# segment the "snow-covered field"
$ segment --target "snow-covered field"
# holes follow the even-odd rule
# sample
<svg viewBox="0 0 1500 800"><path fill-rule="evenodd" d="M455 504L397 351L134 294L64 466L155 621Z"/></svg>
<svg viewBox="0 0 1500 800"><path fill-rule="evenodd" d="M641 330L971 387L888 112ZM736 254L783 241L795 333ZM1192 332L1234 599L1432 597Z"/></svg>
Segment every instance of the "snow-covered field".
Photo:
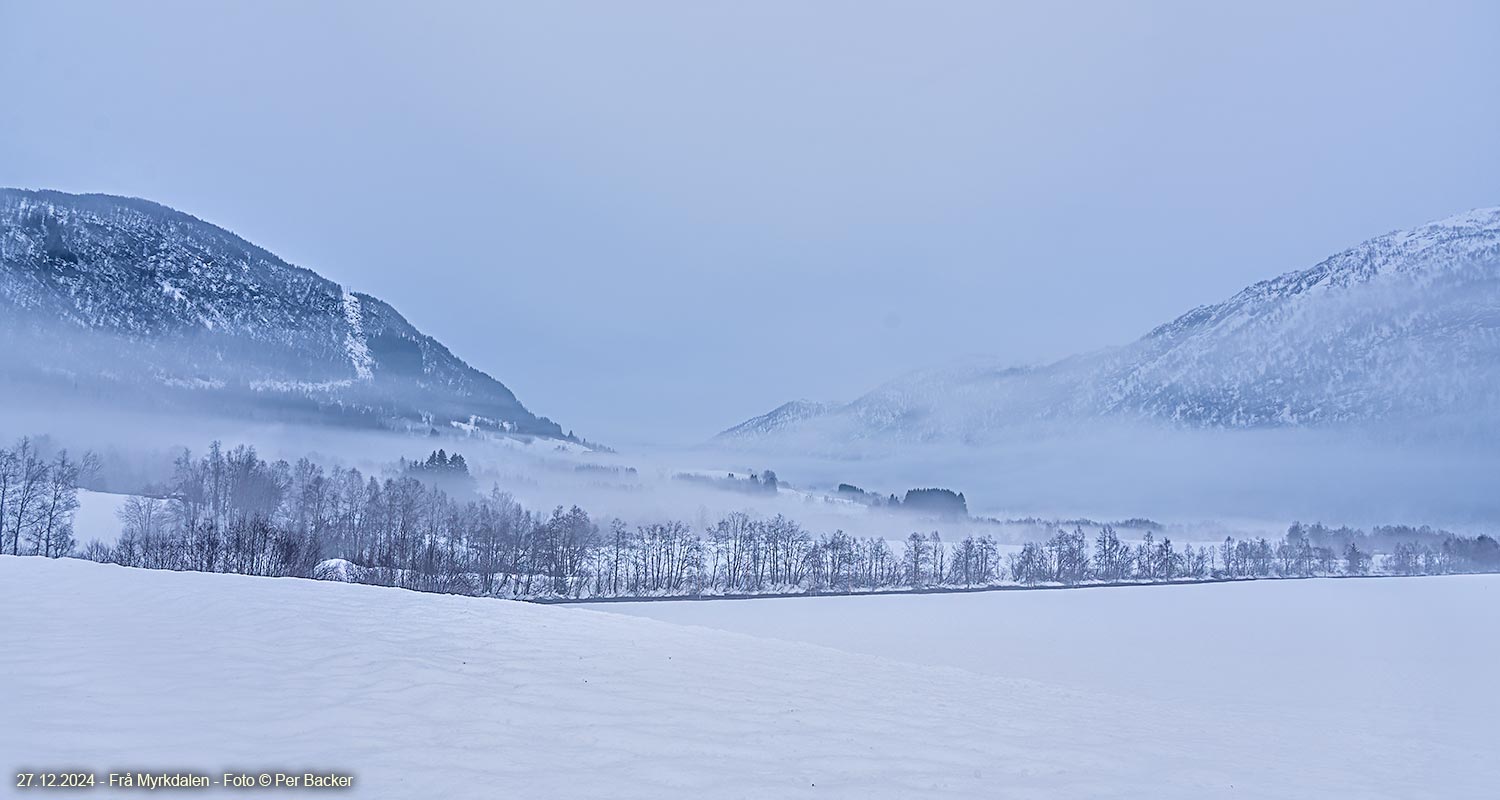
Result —
<svg viewBox="0 0 1500 800"><path fill-rule="evenodd" d="M99 492L81 489L78 493L79 507L73 514L74 536L81 546L95 539L106 544L113 544L118 540L122 525L118 515L120 510L131 495Z"/></svg>
<svg viewBox="0 0 1500 800"><path fill-rule="evenodd" d="M772 599L730 602L613 603L594 607L606 611L817 644L927 665L955 667L982 673L1064 682L1070 686L1168 701L1221 702L1253 707L1344 706L1382 712L1411 711L1413 724L1431 720L1435 710L1450 721L1492 711L1500 732L1500 697L1470 698L1452 688L1480 685L1500 654L1500 632L1500 575L1328 580L1324 579L975 593Z"/></svg>
<svg viewBox="0 0 1500 800"><path fill-rule="evenodd" d="M964 594L613 604L600 607L613 612L838 648L936 668L957 668L986 676L1029 679L1181 709L1243 728L1216 733L1251 748L1262 747L1257 731L1298 745L1283 757L1267 758L1264 769L1297 772L1316 761L1331 772L1308 782L1329 796L1488 797L1500 782L1500 762L1484 754L1500 733L1500 700L1492 680L1500 655L1500 575L1413 578L1327 579ZM1353 788L1378 774L1380 786Z"/></svg>
<svg viewBox="0 0 1500 800"><path fill-rule="evenodd" d="M764 611L768 634L827 640L816 628L841 619L852 631L841 646L882 652L873 655L572 607L542 606L314 581L136 570L69 560L0 557L0 674L5 677L0 744L6 767L222 771L339 770L356 773L356 797L796 798L1169 797L1483 797L1496 785L1494 705L1483 676L1495 665L1494 623L1499 578L1457 578L1017 593L980 596L767 600L652 606L729 627ZM1148 682L1089 680L1088 675L1139 672L1153 658L1162 674L1233 663L1218 682L1225 694L1269 695L1285 664L1299 662L1301 679L1337 687L1356 671L1388 675L1414 703L1445 699L1424 724L1399 733L1314 707L1295 714L1201 701L1209 678L1182 676L1188 691L1176 699ZM1352 655L1332 652L1373 627L1348 618L1355 602L1370 602L1369 617L1398 615ZM1040 646L1053 648L1052 664L1091 660L1055 674L1029 675L1024 667L1044 660L1003 654ZM1223 611L1233 604L1203 598L1225 588L1253 607L1199 630L1206 609ZM1284 640L1267 641L1270 628L1234 629L1258 608L1291 628ZM1162 613L1131 616L1107 610L1137 605L1156 591ZM1301 608L1278 590L1333 603L1331 612ZM1038 640L1042 622L1016 623L1020 611L1051 619L1052 635ZM886 643L876 648L859 637L879 628ZM986 652L965 649L964 637L981 642ZM1354 665L1362 652L1382 657ZM1358 598L1329 600L1345 589Z"/></svg>

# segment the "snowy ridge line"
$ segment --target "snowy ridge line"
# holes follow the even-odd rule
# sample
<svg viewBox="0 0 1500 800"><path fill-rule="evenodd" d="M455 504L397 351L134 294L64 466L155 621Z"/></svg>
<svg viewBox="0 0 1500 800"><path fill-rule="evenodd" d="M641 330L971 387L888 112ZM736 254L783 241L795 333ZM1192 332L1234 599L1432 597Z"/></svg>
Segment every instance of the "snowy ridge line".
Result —
<svg viewBox="0 0 1500 800"><path fill-rule="evenodd" d="M1496 420L1500 325L1493 312L1500 297L1500 208L1481 209L1370 239L1309 267L1250 285L1221 302L1196 307L1131 342L1035 366L1016 367L995 359L969 359L904 374L844 404L791 402L720 432L713 441L744 447L845 456L941 442L970 445L992 444L1015 432L1092 419L1155 424L1184 429L1318 428L1452 417L1459 426Z"/></svg>
<svg viewBox="0 0 1500 800"><path fill-rule="evenodd" d="M491 428L567 441L559 424L530 412L503 383L466 362L380 300L292 264L224 229L157 204L130 198L0 188L0 333L17 355L6 368L18 380L35 382L92 412L107 397L111 410L124 403L155 414L270 419L400 431L447 428L449 421L495 420ZM199 381L191 386L164 385L155 375ZM67 382L52 380L59 363L77 375Z"/></svg>

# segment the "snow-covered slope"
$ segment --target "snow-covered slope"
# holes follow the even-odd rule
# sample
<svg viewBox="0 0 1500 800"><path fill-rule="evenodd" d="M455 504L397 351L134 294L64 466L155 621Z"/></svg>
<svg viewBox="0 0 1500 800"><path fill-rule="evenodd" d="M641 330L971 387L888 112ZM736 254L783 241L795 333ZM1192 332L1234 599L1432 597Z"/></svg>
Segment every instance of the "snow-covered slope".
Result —
<svg viewBox="0 0 1500 800"><path fill-rule="evenodd" d="M503 384L470 366L411 325L389 305L290 264L227 231L180 212L143 200L108 196L0 189L0 334L7 346L0 356L0 375L11 383L83 398L107 399L109 406L212 408L219 413L275 419L299 418L343 423L443 427L454 421L502 430L561 437L559 426L528 411Z"/></svg>
<svg viewBox="0 0 1500 800"><path fill-rule="evenodd" d="M769 434L795 427L799 423L805 420L815 419L838 409L838 404L816 402L805 400L787 402L767 413L753 418L724 431L722 435L728 437L751 436Z"/></svg>
<svg viewBox="0 0 1500 800"><path fill-rule="evenodd" d="M1323 732L1250 715L1215 718L1193 708L1076 691L1055 686L590 611L304 580L143 571L74 561L0 557L0 627L13 641L0 651L0 673L7 677L0 748L13 767L203 771L342 771L356 774L353 797L853 798L974 797L1286 798L1468 797L1494 775L1479 743L1440 756L1460 768L1436 774L1421 742L1383 742L1351 729L1330 743Z"/></svg>
<svg viewBox="0 0 1500 800"><path fill-rule="evenodd" d="M723 441L752 441L784 436L838 443L859 440L979 442L1001 431L1047 421L1122 418L1224 428L1361 423L1382 420L1426 420L1447 415L1496 420L1500 403L1500 207L1474 211L1370 240L1308 269L1256 284L1221 303L1195 309L1129 345L1034 368L1013 368L982 362L923 371L895 380L846 405L778 411L723 432Z"/></svg>

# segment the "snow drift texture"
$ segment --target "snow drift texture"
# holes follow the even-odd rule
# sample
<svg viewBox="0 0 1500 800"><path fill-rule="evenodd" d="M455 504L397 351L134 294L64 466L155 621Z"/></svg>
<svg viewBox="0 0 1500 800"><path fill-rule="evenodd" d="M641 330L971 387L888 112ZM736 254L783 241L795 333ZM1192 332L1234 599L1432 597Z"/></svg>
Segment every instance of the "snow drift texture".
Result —
<svg viewBox="0 0 1500 800"><path fill-rule="evenodd" d="M1483 685L1494 637L1463 640L1493 606L1494 577L1307 582L1304 591L1387 598L1383 644L1427 671L1408 673L1371 663L1375 696L1350 697L1325 640L1342 622L1308 606L1279 599L1286 584L1084 590L1067 596L1077 602L1108 605L1118 592L1155 593L1157 610L1131 619L1141 636L1127 656L1174 671L1174 652L1195 646L1221 651L1236 632L1245 602L1213 604L1209 623L1182 616L1178 589L1199 589L1193 608L1216 597L1251 600L1308 647L1281 646L1233 662L1218 678L1217 702L1159 701L577 609L295 579L148 571L68 560L0 556L0 625L17 645L0 648L0 674L7 679L0 747L12 768L355 772L356 786L347 796L392 798L1469 798L1492 796L1498 772L1484 724L1495 702ZM1083 671L1106 673L1120 660L1096 644L1104 621L1065 601L1045 617L1055 623L1045 647ZM1278 697L1279 684L1265 684L1262 661L1275 676L1295 664L1297 682L1327 686L1333 707L1236 707L1232 699ZM962 597L943 603L963 624L944 628L968 636L994 619ZM1409 707L1405 701L1442 697L1440 706L1362 725L1364 701L1380 710ZM884 638L912 642L912 627L884 627ZM730 613L750 606L724 602L703 610ZM921 629L932 616L901 618Z"/></svg>
<svg viewBox="0 0 1500 800"><path fill-rule="evenodd" d="M1217 428L1355 425L1370 422L1461 420L1463 425L1494 428L1500 398L1500 207L1475 211L1368 241L1310 268L1253 285L1220 304L1197 308L1128 345L1033 368L1008 368L992 363L973 363L909 374L845 405L793 402L723 432L721 442L764 442L793 436L838 447L855 440L982 442L1001 432L1047 422L1117 419Z"/></svg>
<svg viewBox="0 0 1500 800"><path fill-rule="evenodd" d="M172 209L139 199L42 191L0 190L0 334L8 345L0 356L0 374L9 386L25 387L40 395L102 400L110 407L205 409L234 416L397 427L446 426L452 421L529 434L562 436L557 424L529 412L504 385L453 355L442 344L418 331L388 304L292 265L229 232Z"/></svg>

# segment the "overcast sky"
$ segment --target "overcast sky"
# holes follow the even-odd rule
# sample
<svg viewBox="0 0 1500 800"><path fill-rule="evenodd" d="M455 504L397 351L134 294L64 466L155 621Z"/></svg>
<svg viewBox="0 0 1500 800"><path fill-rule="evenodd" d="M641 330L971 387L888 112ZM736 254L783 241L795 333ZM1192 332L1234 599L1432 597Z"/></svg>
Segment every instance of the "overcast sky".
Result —
<svg viewBox="0 0 1500 800"><path fill-rule="evenodd" d="M140 195L231 229L293 262L389 301L416 325L510 386L535 411L602 442L695 441L791 398L849 399L906 370L982 353L1025 364L1127 341L1186 310L1392 229L1500 201L1500 3L1048 3L868 2L359 4L246 2L50 3L0 0L0 185Z"/></svg>

